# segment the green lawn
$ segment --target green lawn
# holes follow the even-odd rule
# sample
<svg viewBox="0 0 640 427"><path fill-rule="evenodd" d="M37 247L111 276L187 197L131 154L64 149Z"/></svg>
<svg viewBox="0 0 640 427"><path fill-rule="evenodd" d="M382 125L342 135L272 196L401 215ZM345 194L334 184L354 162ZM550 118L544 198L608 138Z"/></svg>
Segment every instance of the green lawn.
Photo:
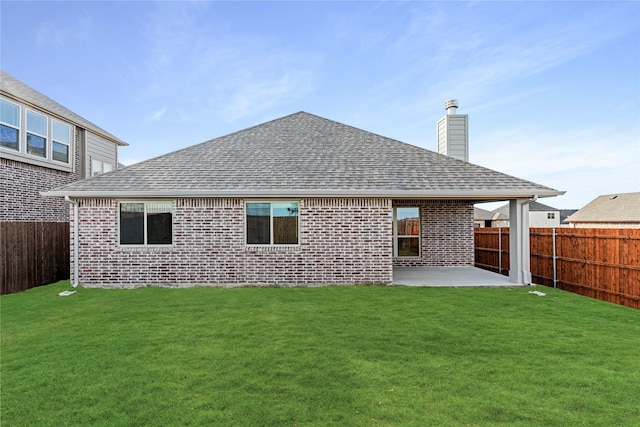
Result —
<svg viewBox="0 0 640 427"><path fill-rule="evenodd" d="M67 281L1 297L1 426L61 426L314 425L435 425L609 426L640 425L640 311L538 286L546 298L527 293L531 288L501 289L370 287L280 288L218 289L214 288L113 290L81 289L71 297L57 297L59 291L70 289Z"/></svg>

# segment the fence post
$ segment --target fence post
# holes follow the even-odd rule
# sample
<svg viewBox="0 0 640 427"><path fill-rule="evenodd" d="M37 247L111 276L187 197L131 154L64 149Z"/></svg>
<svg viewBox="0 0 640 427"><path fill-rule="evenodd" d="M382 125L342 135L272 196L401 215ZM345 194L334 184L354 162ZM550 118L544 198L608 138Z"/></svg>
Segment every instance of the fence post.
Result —
<svg viewBox="0 0 640 427"><path fill-rule="evenodd" d="M502 252L501 233L501 227L499 227L498 230L498 255L499 257L498 262L499 274L502 274Z"/></svg>
<svg viewBox="0 0 640 427"><path fill-rule="evenodd" d="M553 282L554 288L557 288L557 266L556 245L556 232L555 228L552 228L552 249L553 271Z"/></svg>

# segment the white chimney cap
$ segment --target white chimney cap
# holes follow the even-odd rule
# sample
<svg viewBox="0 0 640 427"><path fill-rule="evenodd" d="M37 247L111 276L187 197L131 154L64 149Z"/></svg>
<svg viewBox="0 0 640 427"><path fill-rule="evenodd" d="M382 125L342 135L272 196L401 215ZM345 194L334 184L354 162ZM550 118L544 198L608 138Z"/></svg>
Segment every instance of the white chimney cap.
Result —
<svg viewBox="0 0 640 427"><path fill-rule="evenodd" d="M445 109L447 110L447 114L455 114L458 107L458 100L456 99L450 99L452 100L447 100L445 103Z"/></svg>

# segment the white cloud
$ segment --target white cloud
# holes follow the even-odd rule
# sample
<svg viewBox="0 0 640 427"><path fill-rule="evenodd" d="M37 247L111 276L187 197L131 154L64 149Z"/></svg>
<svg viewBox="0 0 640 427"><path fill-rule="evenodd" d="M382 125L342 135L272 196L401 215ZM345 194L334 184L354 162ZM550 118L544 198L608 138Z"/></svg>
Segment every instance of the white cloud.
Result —
<svg viewBox="0 0 640 427"><path fill-rule="evenodd" d="M313 75L311 71L283 65L271 71L271 75L262 76L258 75L246 76L239 82L234 92L229 97L229 104L222 109L222 113L228 120L233 120L258 113L282 103L301 98L313 90ZM283 63L289 62L284 59Z"/></svg>
<svg viewBox="0 0 640 427"><path fill-rule="evenodd" d="M165 114L167 110L166 106L151 113L148 117L148 121L152 121L150 122L156 121L162 118Z"/></svg>
<svg viewBox="0 0 640 427"><path fill-rule="evenodd" d="M70 45L86 41L90 36L92 28L92 21L86 13L82 13L79 17L75 17L72 25L65 25L58 20L46 21L37 28L36 37L36 43L41 46L52 47L59 49L63 49L70 48Z"/></svg>
<svg viewBox="0 0 640 427"><path fill-rule="evenodd" d="M501 170L510 173L543 166L546 173L556 173L585 168L601 169L614 167L637 162L639 149L636 136L632 131L614 130L603 127L588 128L554 133L529 129L517 129L503 130L483 135L474 143L474 149L484 147L474 154L474 162L491 167L501 165Z"/></svg>
<svg viewBox="0 0 640 427"><path fill-rule="evenodd" d="M180 105L180 112L172 115L172 119L184 122L210 120L214 117L235 120L261 112L268 108L293 101L306 95L313 90L314 77L318 59L314 55L289 48L280 41L263 36L246 33L234 33L223 24L211 24L200 19L207 4L193 3L161 2L157 7L144 31L150 48L146 67L140 71L146 76L143 85L143 102L159 98ZM216 15L209 10L208 17Z"/></svg>
<svg viewBox="0 0 640 427"><path fill-rule="evenodd" d="M617 130L602 126L554 133L529 129L513 129L487 134L474 141L470 148L472 162L496 170L568 192L557 201L555 206L550 200L548 204L558 207L580 207L600 194L636 191L640 191L640 147L636 130L629 129Z"/></svg>
<svg viewBox="0 0 640 427"><path fill-rule="evenodd" d="M392 76L377 84L373 104L386 104L390 110L420 111L425 100L445 100L453 96L464 98L465 105L485 103L487 99L502 97L505 86L558 67L597 49L619 36L633 30L615 17L626 12L613 7L600 13L583 5L571 3L535 5L525 8L521 5L501 2L455 3L416 3L410 10L410 18L403 33L396 34L395 43L380 48L381 62L394 62L400 65ZM401 102L381 102L386 98L393 100L393 94L407 86L412 86L413 101L408 103L404 97ZM571 13L571 19L564 19L560 16L548 16L554 13ZM524 93L531 89L518 88Z"/></svg>

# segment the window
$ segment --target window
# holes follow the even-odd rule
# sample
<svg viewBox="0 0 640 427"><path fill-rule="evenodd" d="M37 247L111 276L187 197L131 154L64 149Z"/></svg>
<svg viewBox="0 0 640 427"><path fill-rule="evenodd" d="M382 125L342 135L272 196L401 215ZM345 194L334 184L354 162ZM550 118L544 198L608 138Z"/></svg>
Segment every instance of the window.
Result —
<svg viewBox="0 0 640 427"><path fill-rule="evenodd" d="M28 110L27 109L26 118L26 127L27 131L26 135L27 147L27 153L46 158L47 152L47 117L41 114Z"/></svg>
<svg viewBox="0 0 640 427"><path fill-rule="evenodd" d="M19 151L19 141L20 119L20 106L7 101L3 99L0 102L0 146L6 148L17 151Z"/></svg>
<svg viewBox="0 0 640 427"><path fill-rule="evenodd" d="M299 202L291 202L284 201L280 202L250 202L246 203L246 243L252 245L295 245L299 243L299 225L298 220L299 206Z"/></svg>
<svg viewBox="0 0 640 427"><path fill-rule="evenodd" d="M393 209L393 220L394 256L399 257L420 257L420 216L418 207L397 207Z"/></svg>
<svg viewBox="0 0 640 427"><path fill-rule="evenodd" d="M70 134L71 129L69 125L52 119L52 156L53 160L61 161L68 164L69 160Z"/></svg>
<svg viewBox="0 0 640 427"><path fill-rule="evenodd" d="M92 159L91 162L91 174L92 176L96 176L109 172L113 170L113 164L94 159Z"/></svg>
<svg viewBox="0 0 640 427"><path fill-rule="evenodd" d="M547 213L547 219L555 219L555 213Z"/></svg>
<svg viewBox="0 0 640 427"><path fill-rule="evenodd" d="M120 245L172 245L172 202L124 202L120 204L119 215Z"/></svg>
<svg viewBox="0 0 640 427"><path fill-rule="evenodd" d="M47 115L2 98L0 102L0 148L9 158L55 168L57 164L59 169L69 170L72 165L73 152L72 154L72 125L55 119Z"/></svg>

